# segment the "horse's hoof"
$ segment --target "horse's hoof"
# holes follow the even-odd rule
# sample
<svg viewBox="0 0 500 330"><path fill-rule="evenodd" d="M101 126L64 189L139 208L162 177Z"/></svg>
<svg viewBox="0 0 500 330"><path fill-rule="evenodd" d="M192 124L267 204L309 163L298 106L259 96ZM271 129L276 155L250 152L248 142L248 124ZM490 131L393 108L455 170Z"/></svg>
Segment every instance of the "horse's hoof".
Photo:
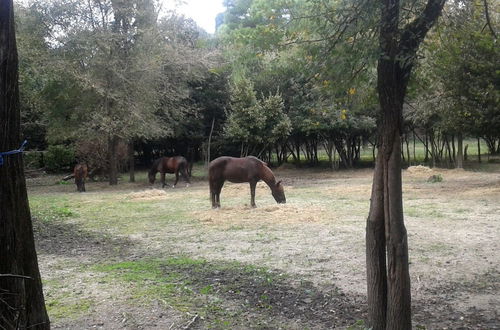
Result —
<svg viewBox="0 0 500 330"><path fill-rule="evenodd" d="M186 188L187 188L191 185L188 184L186 184Z"/></svg>

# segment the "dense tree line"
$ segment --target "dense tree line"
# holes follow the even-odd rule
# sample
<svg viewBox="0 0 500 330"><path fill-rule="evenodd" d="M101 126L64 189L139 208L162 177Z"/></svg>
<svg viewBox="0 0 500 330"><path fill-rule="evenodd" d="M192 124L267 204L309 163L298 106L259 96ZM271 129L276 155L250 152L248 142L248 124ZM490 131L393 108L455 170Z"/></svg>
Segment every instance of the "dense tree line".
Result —
<svg viewBox="0 0 500 330"><path fill-rule="evenodd" d="M155 156L183 154L194 161L223 154L238 155L252 154L277 163L288 161L318 164L321 152L326 152L331 167L353 167L359 161L363 146L371 146L375 157L378 113L376 64L379 54L377 19L378 4L368 1L285 1L281 0L225 1L227 10L219 15L217 33L212 36L199 29L193 21L171 12L160 17L154 1L34 1L28 6L17 5L18 35L20 55L23 132L37 148L44 150L49 145L73 145L77 156L110 173L111 182L116 182L116 172L138 162L147 166ZM426 163L462 166L465 137L486 141L489 153L498 153L500 148L500 127L498 59L499 51L493 31L498 27L498 4L490 4L488 21L492 30L485 28L486 12L481 1L456 1L448 2L442 22L429 35L417 55L420 59L415 75L409 82L409 94L404 106L402 149L403 160L409 164L416 159L414 148L415 142L424 143ZM402 22L411 20L422 7L424 2L402 2ZM108 156L90 157L88 151L103 149Z"/></svg>

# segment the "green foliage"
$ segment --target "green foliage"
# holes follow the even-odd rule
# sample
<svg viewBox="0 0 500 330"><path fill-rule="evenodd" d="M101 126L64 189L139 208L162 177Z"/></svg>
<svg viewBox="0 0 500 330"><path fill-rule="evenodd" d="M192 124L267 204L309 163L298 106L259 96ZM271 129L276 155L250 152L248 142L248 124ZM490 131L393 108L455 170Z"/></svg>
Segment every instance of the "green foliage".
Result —
<svg viewBox="0 0 500 330"><path fill-rule="evenodd" d="M69 146L61 145L50 145L47 150L44 157L45 163L45 167L48 171L55 172L67 171L70 170L75 161L75 153L73 147Z"/></svg>
<svg viewBox="0 0 500 330"><path fill-rule="evenodd" d="M258 100L253 89L253 85L248 79L242 79L234 83L231 93L231 107L227 115L228 119L225 128L225 132L227 137L232 140L247 145L247 154L250 146L263 146L265 147L286 139L291 131L291 121L284 112L284 105L280 94L270 95Z"/></svg>
<svg viewBox="0 0 500 330"><path fill-rule="evenodd" d="M471 1L461 5L451 2L445 9L446 14L442 18L443 22L434 33L431 33L422 50L423 59L418 67L411 86L411 94L412 106L407 109L406 118L413 127L422 128L437 137L458 134L482 137L487 143L491 153L495 152L494 141L500 139L500 71L498 63L500 50L495 39L485 27L484 6ZM493 15L491 23L498 28L498 16Z"/></svg>
<svg viewBox="0 0 500 330"><path fill-rule="evenodd" d="M433 175L428 178L427 182L431 183L435 183L442 182L443 180L443 178L441 174L436 174L438 175Z"/></svg>
<svg viewBox="0 0 500 330"><path fill-rule="evenodd" d="M23 157L24 164L26 168L35 169L40 168L44 166L43 159L43 152L35 151L26 151L23 153L24 159Z"/></svg>

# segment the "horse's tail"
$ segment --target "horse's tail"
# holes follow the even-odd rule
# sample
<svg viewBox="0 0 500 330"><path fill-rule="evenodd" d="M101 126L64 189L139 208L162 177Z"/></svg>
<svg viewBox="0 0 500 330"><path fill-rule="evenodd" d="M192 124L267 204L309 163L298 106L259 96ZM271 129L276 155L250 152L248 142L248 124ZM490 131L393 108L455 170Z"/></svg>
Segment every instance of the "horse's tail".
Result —
<svg viewBox="0 0 500 330"><path fill-rule="evenodd" d="M188 162L186 158L182 157L182 159L179 163L179 170L184 177L185 175L185 179L189 184L190 182L189 177L191 177L190 163Z"/></svg>
<svg viewBox="0 0 500 330"><path fill-rule="evenodd" d="M187 172L189 177L192 177L192 172L193 164L192 160L190 163L188 160L187 168Z"/></svg>

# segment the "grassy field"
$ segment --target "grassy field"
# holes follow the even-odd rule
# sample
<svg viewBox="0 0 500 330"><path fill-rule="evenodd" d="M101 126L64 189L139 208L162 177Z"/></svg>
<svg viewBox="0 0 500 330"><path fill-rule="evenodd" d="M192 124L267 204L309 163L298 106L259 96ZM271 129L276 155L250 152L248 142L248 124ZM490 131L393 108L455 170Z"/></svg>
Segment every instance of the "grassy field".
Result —
<svg viewBox="0 0 500 330"><path fill-rule="evenodd" d="M347 171L277 169L274 174L286 184L287 204L277 206L264 183L257 186L257 208L249 208L249 185L226 184L221 195L222 209L211 210L204 167L198 166L194 168L193 184L187 188L180 182L176 188L161 189L146 184L146 173L137 173L137 183L121 182L114 188L102 182L87 183L87 193L77 193L74 184L60 184L54 175L28 179L29 196L46 299L53 328L70 329L104 328L149 329L250 329L322 329L341 328L362 329L365 310L364 226L368 211L372 174L370 169ZM500 240L500 164L488 164L487 170L433 170L422 167L414 167L404 171L405 219L409 235L414 321L420 328L498 328ZM440 175L444 181L434 183L426 182L430 175Z"/></svg>

